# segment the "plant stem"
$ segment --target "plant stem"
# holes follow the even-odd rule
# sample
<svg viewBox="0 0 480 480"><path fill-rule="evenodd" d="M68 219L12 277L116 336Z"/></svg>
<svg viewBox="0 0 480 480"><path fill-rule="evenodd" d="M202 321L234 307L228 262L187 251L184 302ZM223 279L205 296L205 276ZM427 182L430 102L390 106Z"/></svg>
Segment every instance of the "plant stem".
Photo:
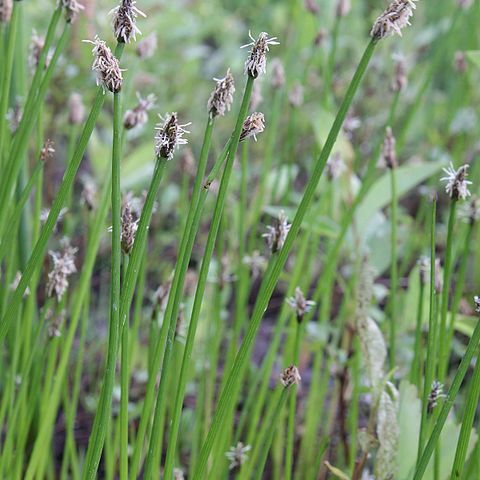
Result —
<svg viewBox="0 0 480 480"><path fill-rule="evenodd" d="M229 151L221 181L205 250L201 265L195 297L186 340L175 400L165 467L165 478L170 478L173 472L173 457L177 440L184 394L193 345L206 286L208 273L220 224L235 157L238 146L243 125L247 113L253 86L254 79L249 76L246 84L242 102L238 116ZM171 342L167 342L167 348L165 352L162 370L167 372L171 348ZM163 400L162 383L161 378L157 402ZM159 435L153 429L150 445L156 445L154 434ZM146 477L150 478L148 474L148 456L147 459Z"/></svg>
<svg viewBox="0 0 480 480"><path fill-rule="evenodd" d="M4 147L7 131L7 116L8 104L10 96L10 90L14 59L15 48L17 37L17 31L19 24L20 9L22 8L22 3L17 1L13 3L13 9L9 25L6 47L6 53L4 61L2 64L3 68L3 78L1 86L2 88L0 98L0 167L3 171L4 164L3 161Z"/></svg>
<svg viewBox="0 0 480 480"><path fill-rule="evenodd" d="M178 313L178 307L185 277L192 251L195 234L198 227L195 221L199 221L209 187L201 189L207 163L214 123L213 119L208 119L198 167L192 194L191 206L196 205L194 209L190 207L179 248L178 258L181 263L176 266L165 311L160 338L155 348L146 392L131 465L131 476L136 477L139 471L143 444L147 428L149 424L153 406L156 384L156 374L160 369L169 325L175 318L175 324ZM225 148L217 163L221 166L228 152L228 148Z"/></svg>
<svg viewBox="0 0 480 480"><path fill-rule="evenodd" d="M439 335L439 348L438 371L438 378L441 383L444 380L447 372L448 365L449 351L447 325L447 316L451 277L452 275L452 264L453 240L456 212L457 199L452 199L450 205L449 217L447 231L447 237L445 251L445 257L443 283L443 287L441 301L440 326Z"/></svg>
<svg viewBox="0 0 480 480"><path fill-rule="evenodd" d="M389 360L390 370L393 370L395 366L396 344L397 302L398 279L397 264L397 222L398 218L397 211L397 203L396 170L395 165L390 169L391 187L391 270L390 275L391 279L390 296L390 339Z"/></svg>
<svg viewBox="0 0 480 480"><path fill-rule="evenodd" d="M293 392L290 398L289 403L287 434L287 439L285 459L285 480L289 480L292 478L293 462L294 450L295 428L296 401L298 386L293 384L292 388ZM302 326L302 321L297 319L296 323L294 348L294 352L292 362L293 365L298 365L301 336Z"/></svg>
<svg viewBox="0 0 480 480"><path fill-rule="evenodd" d="M203 478L208 459L215 439L218 433L223 427L224 417L241 380L243 371L263 315L288 256L307 210L311 203L317 186L353 98L375 49L376 42L372 40L368 45L353 77L328 136L323 149L315 165L287 237L285 243L274 264L270 275L265 277L262 283L264 286L259 294L249 326L236 358L224 389L221 393L214 418L200 455L194 474L193 479L198 480Z"/></svg>
<svg viewBox="0 0 480 480"><path fill-rule="evenodd" d="M436 320L436 307L435 276L435 234L436 212L436 198L434 198L432 205L431 227L430 234L430 283L429 306L429 326L427 346L427 355L425 369L425 376L423 386L421 423L420 428L418 454L418 459L420 458L420 454L423 449L425 436L427 431L428 402L428 398L435 373L437 329Z"/></svg>
<svg viewBox="0 0 480 480"><path fill-rule="evenodd" d="M82 478L93 480L96 476L105 438L105 435L109 421L115 373L115 365L117 356L119 331L123 328L132 299L139 268L142 259L145 246L148 227L150 223L154 203L166 165L167 160L159 157L156 162L155 168L140 219L133 246L123 288L121 293L119 313L119 323L118 328L111 328L108 351L107 364L99 402L92 429Z"/></svg>
<svg viewBox="0 0 480 480"><path fill-rule="evenodd" d="M104 93L102 87L98 87L96 96L93 105L74 154L64 174L61 184L54 201L51 207L50 212L23 273L20 281L9 303L0 323L0 341L4 338L19 309L23 295L30 282L31 278L43 259L48 241L55 227L58 217L74 181L77 172L104 101ZM116 57L120 58L123 51L123 44L118 44L115 53Z"/></svg>
<svg viewBox="0 0 480 480"><path fill-rule="evenodd" d="M121 392L120 415L120 480L128 480L128 435L129 413L128 409L129 401L129 322L127 316L127 321L125 321L121 330ZM125 253L123 256L123 275L125 275L128 268L129 256Z"/></svg>
<svg viewBox="0 0 480 480"><path fill-rule="evenodd" d="M432 432L418 464L414 475L413 480L420 480L422 479L433 452L436 446L445 422L452 407L461 385L469 367L472 359L480 342L480 321L478 321L473 333L471 337L464 355L454 378Z"/></svg>

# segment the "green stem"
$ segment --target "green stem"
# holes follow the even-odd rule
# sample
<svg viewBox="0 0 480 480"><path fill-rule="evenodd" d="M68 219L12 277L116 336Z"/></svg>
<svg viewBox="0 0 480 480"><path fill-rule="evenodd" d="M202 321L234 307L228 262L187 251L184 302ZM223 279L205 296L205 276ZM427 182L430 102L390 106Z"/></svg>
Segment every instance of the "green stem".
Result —
<svg viewBox="0 0 480 480"><path fill-rule="evenodd" d="M15 291L0 322L0 341L4 338L16 316L22 300L23 295L30 282L33 275L44 256L48 241L55 227L58 217L74 181L77 172L104 101L104 93L102 87L99 87L93 105L74 154L64 174L61 184L54 201L51 207L49 215L37 241L18 286ZM123 44L118 44L115 54L119 59L123 49Z"/></svg>
<svg viewBox="0 0 480 480"><path fill-rule="evenodd" d="M390 343L389 358L390 370L393 370L395 366L396 346L397 300L398 279L397 264L397 222L398 218L397 211L397 198L396 175L396 169L394 167L390 169L391 187L391 265L390 310Z"/></svg>
<svg viewBox="0 0 480 480"><path fill-rule="evenodd" d="M435 263L435 234L436 212L436 199L434 198L432 206L432 211L430 237L430 283L429 306L429 328L427 346L427 354L425 370L425 376L423 386L421 422L419 436L418 459L420 458L420 454L423 449L425 436L427 432L428 398L435 373L436 353L436 343L437 329L436 320Z"/></svg>
<svg viewBox="0 0 480 480"><path fill-rule="evenodd" d="M459 367L456 373L441 410L429 439L421 457L414 475L413 480L420 480L422 479L433 452L436 446L445 422L452 407L471 362L480 341L480 320L475 327L475 328Z"/></svg>
<svg viewBox="0 0 480 480"><path fill-rule="evenodd" d="M295 429L296 400L298 386L293 384L292 388L293 392L290 398L289 403L288 421L287 430L287 439L285 459L285 480L291 480L292 476L294 451ZM302 322L297 320L296 325L295 341L294 346L293 365L298 365L301 336L302 326Z"/></svg>
<svg viewBox="0 0 480 480"><path fill-rule="evenodd" d="M241 379L244 368L262 318L276 284L285 264L306 212L312 201L317 186L327 161L357 89L375 49L376 42L372 40L368 45L353 77L328 136L323 149L315 165L287 237L269 276L262 282L265 286L259 294L249 326L225 386L220 395L215 415L210 429L204 444L193 476L193 480L199 480L203 477L207 463L215 438L223 426L224 416Z"/></svg>
<svg viewBox="0 0 480 480"><path fill-rule="evenodd" d="M6 47L6 53L4 61L2 64L3 70L3 74L2 89L0 99L0 167L3 169L4 164L3 159L4 148L7 131L7 116L8 104L10 97L10 89L13 69L15 48L17 37L17 31L19 24L19 18L22 6L21 2L15 1L9 25Z"/></svg>
<svg viewBox="0 0 480 480"><path fill-rule="evenodd" d="M173 471L173 463L175 448L177 440L188 369L190 362L195 336L206 286L208 273L220 224L235 157L238 146L243 125L247 112L253 86L254 79L249 76L246 84L243 98L237 120L225 166L221 180L218 194L200 271L185 347L175 400L165 468L165 478L171 478ZM162 371L167 371L171 349L171 342L167 342ZM150 445L150 451L156 444L155 439L159 434L155 429L155 418ZM163 402L165 394L162 390L162 374L157 401ZM146 477L149 478L149 462L147 457Z"/></svg>
<svg viewBox="0 0 480 480"><path fill-rule="evenodd" d="M71 29L70 24L65 24L63 31L47 69L39 87L39 91L31 108L31 111L23 114L26 118L25 123L20 125L11 148L4 179L1 186L0 195L0 205L9 201L17 178L22 166L29 143L29 137L44 101L45 96L56 66L57 62L67 43L70 35ZM0 212L0 228L5 220L5 213L2 209Z"/></svg>
<svg viewBox="0 0 480 480"><path fill-rule="evenodd" d="M139 268L143 256L148 228L151 218L154 203L166 165L167 160L159 157L156 162L155 168L140 219L133 246L123 288L121 293L119 313L119 323L118 328L111 328L111 336L107 353L107 365L99 402L92 429L82 478L93 480L96 476L105 438L110 415L112 395L114 383L119 331L123 327L132 300Z"/></svg>
<svg viewBox="0 0 480 480"><path fill-rule="evenodd" d="M274 412L269 423L269 428L265 429L266 435L266 439L260 438L257 440L263 445L256 476L256 480L261 480L263 477L263 473L275 432L277 427L281 420L281 413L288 398L291 388L282 388L281 394L275 407Z"/></svg>
<svg viewBox="0 0 480 480"><path fill-rule="evenodd" d="M440 383L444 380L447 372L449 352L447 325L447 316L451 277L452 275L453 240L456 212L457 200L452 198L450 205L449 217L447 231L447 237L445 251L445 257L443 283L441 302L440 328L439 335L439 345L438 376Z"/></svg>
<svg viewBox="0 0 480 480"><path fill-rule="evenodd" d="M129 413L128 409L129 401L129 329L128 315L127 320L123 325L121 333L121 392L120 415L120 480L128 480L128 433ZM123 254L123 275L125 275L128 268L129 258L128 254Z"/></svg>
<svg viewBox="0 0 480 480"><path fill-rule="evenodd" d="M139 471L143 445L154 402L155 389L157 383L156 374L160 369L169 325L175 318L175 324L178 313L178 307L185 277L192 251L195 234L198 228L196 223L200 218L209 188L205 185L202 190L202 185L207 163L214 123L214 119L208 119L198 167L193 189L191 204L194 209L190 207L179 248L178 258L180 261L175 270L165 312L160 338L155 348L146 392L131 464L131 476L136 477ZM227 146L216 163L220 167L229 151ZM218 169L214 165L214 170Z"/></svg>

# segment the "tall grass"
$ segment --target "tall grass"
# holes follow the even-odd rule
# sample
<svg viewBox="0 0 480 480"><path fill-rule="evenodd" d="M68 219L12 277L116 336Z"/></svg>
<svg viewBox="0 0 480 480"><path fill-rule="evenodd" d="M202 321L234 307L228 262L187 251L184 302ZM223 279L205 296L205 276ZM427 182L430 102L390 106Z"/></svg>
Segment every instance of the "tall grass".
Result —
<svg viewBox="0 0 480 480"><path fill-rule="evenodd" d="M480 265L480 256L474 247L480 210L477 195L480 170L476 164L477 114L471 106L478 103L478 3L439 4L394 0L383 13L370 2L218 1L162 4L149 0L113 3L41 0L38 5L17 1L0 3L0 328L0 477L16 479L173 478L300 479L335 478L474 478L478 465L479 298L475 267ZM114 49L103 18L112 7ZM154 127L151 109L169 113ZM208 98L209 81L228 68ZM93 38L93 62L90 56L84 37ZM28 46L32 26L36 29L35 46ZM376 168L380 157L389 169Z"/></svg>

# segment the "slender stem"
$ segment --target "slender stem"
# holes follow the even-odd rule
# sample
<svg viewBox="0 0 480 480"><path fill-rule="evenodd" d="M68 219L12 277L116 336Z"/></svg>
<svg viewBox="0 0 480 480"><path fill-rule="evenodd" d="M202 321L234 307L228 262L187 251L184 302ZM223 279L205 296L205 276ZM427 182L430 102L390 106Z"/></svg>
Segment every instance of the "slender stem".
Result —
<svg viewBox="0 0 480 480"><path fill-rule="evenodd" d="M153 406L155 390L157 382L155 372L159 371L162 361L169 324L177 318L180 299L186 273L192 252L194 239L198 226L195 222L199 222L208 191L208 187L202 189L202 184L206 168L214 124L214 119L208 119L198 167L193 189L191 203L195 208L190 207L179 248L178 258L181 264L177 262L164 316L164 322L159 340L154 350L150 373L139 425L131 465L131 476L136 477L139 471L143 445ZM226 147L216 163L221 166L228 152ZM209 176L211 182L214 178Z"/></svg>
<svg viewBox="0 0 480 480"><path fill-rule="evenodd" d="M262 446L261 455L256 473L255 480L261 480L263 477L263 473L275 432L278 425L280 423L281 413L288 398L291 387L289 388L283 388L270 420L269 424L269 428L265 429L266 437L265 439L261 438L258 439Z"/></svg>
<svg viewBox="0 0 480 480"><path fill-rule="evenodd" d="M123 325L121 333L121 392L120 415L120 479L124 480L128 480L128 434L129 412L128 410L129 398L129 324L128 319ZM123 256L123 275L125 275L128 268L129 256L125 253Z"/></svg>
<svg viewBox="0 0 480 480"><path fill-rule="evenodd" d="M12 296L5 313L2 318L0 324L0 341L4 338L19 309L23 295L30 282L33 275L44 256L48 241L55 227L58 217L73 183L88 143L104 101L104 96L103 89L99 86L91 111L87 120L73 157L69 163L54 201L51 207L50 212L23 273L20 282ZM123 44L118 44L115 54L119 59L123 50Z"/></svg>
<svg viewBox="0 0 480 480"><path fill-rule="evenodd" d="M22 8L22 3L17 1L13 4L13 9L9 25L5 58L2 64L3 68L3 80L1 85L2 87L0 98L0 166L3 170L3 156L5 139L7 132L7 115L8 103L10 96L10 90L14 59L15 48L17 37L17 31L19 24L20 9Z"/></svg>
<svg viewBox="0 0 480 480"><path fill-rule="evenodd" d="M389 358L390 370L393 370L395 366L396 344L397 302L398 277L397 266L397 222L398 218L397 213L397 202L396 171L395 167L390 169L391 187L391 270L390 275L391 279L390 296L390 343Z"/></svg>
<svg viewBox="0 0 480 480"><path fill-rule="evenodd" d="M285 480L290 480L292 477L293 463L294 449L295 427L296 402L298 385L293 385L292 388L293 392L290 398L289 403L287 434L287 439L285 459ZM293 365L298 365L301 336L302 326L302 320L296 322L294 349L294 352L292 360Z"/></svg>
<svg viewBox="0 0 480 480"><path fill-rule="evenodd" d="M438 376L440 382L443 382L447 372L449 352L447 325L447 319L450 285L452 273L453 249L453 240L456 212L457 200L452 198L450 205L449 217L447 231L447 237L445 251L445 257L443 283L443 287L441 301L440 328L439 335L439 343Z"/></svg>
<svg viewBox="0 0 480 480"><path fill-rule="evenodd" d="M461 424L460 435L457 444L453 466L452 465L451 479L458 479L462 478L463 470L465 466L465 462L473 424L475 415L478 405L480 393L480 362L477 356L475 368L471 379L469 391L467 395L467 403Z"/></svg>
<svg viewBox="0 0 480 480"><path fill-rule="evenodd" d="M5 179L2 182L0 192L0 204L7 202L10 198L17 178L22 166L29 143L29 137L42 106L48 87L50 84L57 62L67 43L70 36L71 30L70 24L65 24L62 34L59 40L44 76L39 87L38 93L32 106L31 111L23 114L27 119L23 125L21 124L15 136L6 167ZM5 220L5 208L0 211L0 228Z"/></svg>
<svg viewBox="0 0 480 480"><path fill-rule="evenodd" d="M413 480L418 480L422 479L432 454L435 449L445 422L452 407L461 385L469 367L472 359L480 342L480 321L478 321L473 333L471 337L464 355L454 378L432 432L418 464L414 475Z"/></svg>
<svg viewBox="0 0 480 480"><path fill-rule="evenodd" d="M249 76L246 84L243 98L232 139L225 167L220 184L219 190L199 275L189 326L175 400L165 468L165 478L170 478L173 472L173 457L177 440L188 369L190 362L194 341L207 281L208 273L220 224L235 157L239 142L243 124L247 113L253 86L254 79ZM167 371L171 347L171 343L167 341L167 348L164 356L163 371ZM158 400L163 401L162 382L161 378L158 396ZM154 431L150 442L151 446L156 444L154 435L159 434ZM150 478L148 469L149 463L147 458L146 478Z"/></svg>
<svg viewBox="0 0 480 480"><path fill-rule="evenodd" d="M435 375L436 351L436 336L437 332L436 319L435 264L436 255L435 254L435 234L436 212L436 198L434 198L432 206L432 211L430 237L430 283L429 306L429 327L427 349L427 354L425 370L425 376L423 385L422 406L422 412L419 438L418 459L423 448L427 430L428 400L430 389Z"/></svg>
<svg viewBox="0 0 480 480"><path fill-rule="evenodd" d="M115 368L118 346L119 329L123 328L132 299L139 268L145 246L148 227L150 223L154 203L166 165L167 160L159 157L156 162L155 168L140 219L133 246L123 288L121 293L120 304L120 325L115 329L111 329L112 336L109 340L109 347L107 353L107 366L100 396L99 404L96 413L91 434L82 478L93 480L96 476L105 438L105 435L109 421L113 388Z"/></svg>
<svg viewBox="0 0 480 480"><path fill-rule="evenodd" d="M223 426L225 414L243 376L243 371L262 318L268 303L288 256L308 208L312 202L318 183L354 96L374 51L376 45L376 41L370 41L364 53L350 84L344 99L330 131L321 153L315 165L287 237L269 276L266 276L263 282L264 286L259 294L249 326L225 386L220 395L213 421L200 455L194 474L193 479L199 480L203 477L207 463L215 438Z"/></svg>
<svg viewBox="0 0 480 480"><path fill-rule="evenodd" d="M422 371L423 353L422 337L423 315L423 303L425 286L422 277L420 281L416 320L414 351L414 357L412 363L410 374L410 382L420 390L420 372Z"/></svg>

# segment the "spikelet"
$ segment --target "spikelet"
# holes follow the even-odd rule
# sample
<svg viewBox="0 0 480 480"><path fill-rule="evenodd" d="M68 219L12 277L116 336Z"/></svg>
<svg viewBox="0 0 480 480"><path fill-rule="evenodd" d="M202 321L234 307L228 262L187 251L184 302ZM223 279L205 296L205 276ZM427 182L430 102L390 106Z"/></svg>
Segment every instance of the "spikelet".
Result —
<svg viewBox="0 0 480 480"><path fill-rule="evenodd" d="M96 73L97 85L102 86L103 90L108 90L113 93L117 93L121 90L123 79L121 70L118 61L104 41L100 40L98 36L95 36L94 41L84 40L84 42L93 44L92 52L94 56L94 61L92 65L92 70Z"/></svg>
<svg viewBox="0 0 480 480"><path fill-rule="evenodd" d="M266 55L269 50L269 45L278 45L277 38L273 37L269 38L268 33L264 32L260 33L257 39L253 38L249 31L249 37L253 41L248 44L242 46L241 48L252 47L249 53L250 53L245 63L245 73L254 78L256 78L261 74L266 74Z"/></svg>
<svg viewBox="0 0 480 480"><path fill-rule="evenodd" d="M234 79L229 68L225 76L225 77L219 79L215 78L214 79L217 83L209 98L207 105L208 111L211 118L218 116L224 116L227 111L229 111L233 102L233 95L235 91Z"/></svg>
<svg viewBox="0 0 480 480"><path fill-rule="evenodd" d="M401 30L410 24L409 20L413 15L413 11L416 7L415 2L418 0L393 0L389 6L376 20L371 30L370 34L376 41L395 34L402 36Z"/></svg>

